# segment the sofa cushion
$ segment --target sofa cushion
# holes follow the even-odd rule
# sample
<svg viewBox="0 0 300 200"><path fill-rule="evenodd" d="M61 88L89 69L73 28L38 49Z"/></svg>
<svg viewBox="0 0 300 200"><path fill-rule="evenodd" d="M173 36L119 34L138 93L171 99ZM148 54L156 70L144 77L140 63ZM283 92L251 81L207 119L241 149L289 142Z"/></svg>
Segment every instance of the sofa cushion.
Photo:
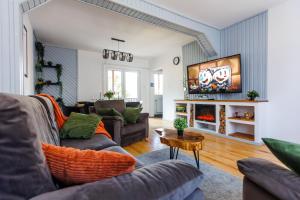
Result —
<svg viewBox="0 0 300 200"><path fill-rule="evenodd" d="M135 124L128 124L125 126L124 126L123 130L122 135L130 135L136 133L145 129L146 128L144 123L137 123Z"/></svg>
<svg viewBox="0 0 300 200"><path fill-rule="evenodd" d="M123 113L125 109L125 104L124 100L99 100L95 102L95 107L96 111L102 108L112 108L116 109L119 113Z"/></svg>
<svg viewBox="0 0 300 200"><path fill-rule="evenodd" d="M135 108L129 107L125 109L123 113L124 121L125 119L126 124L135 124L139 118L140 116L140 114L142 110L142 108Z"/></svg>
<svg viewBox="0 0 300 200"><path fill-rule="evenodd" d="M119 146L113 146L103 149L104 150L116 152L124 154L131 155L131 154L121 147ZM142 162L135 158L136 162L136 168L139 168L144 166L144 164Z"/></svg>
<svg viewBox="0 0 300 200"><path fill-rule="evenodd" d="M101 120L101 118L94 114L89 115L80 113L75 113L73 112L64 124L61 130L60 131L60 138L85 139L90 139L95 133L96 128L98 127L99 123Z"/></svg>
<svg viewBox="0 0 300 200"><path fill-rule="evenodd" d="M264 143L265 143L272 153L284 164L292 170L299 175L300 175L300 144L293 143L279 140L268 138L263 138Z"/></svg>
<svg viewBox="0 0 300 200"><path fill-rule="evenodd" d="M135 168L135 159L130 155L123 154L115 152L102 150L101 151L89 150L81 150L69 147L63 147L52 145L47 144L43 144L42 148L46 157L47 162L52 174L60 183L64 183L66 185L72 185L93 182L116 176L127 173L131 173Z"/></svg>
<svg viewBox="0 0 300 200"><path fill-rule="evenodd" d="M42 152L40 143L38 139L39 137L38 133L45 134L46 137L51 137L51 125L50 125L47 117L47 113L44 107L37 99L29 97L12 95L0 94L0 159L1 163L0 168L0 181L1 179L0 195L1 199L27 199L43 193L55 190L56 188L54 184L44 156ZM43 140L47 141L47 138L42 137Z"/></svg>
<svg viewBox="0 0 300 200"><path fill-rule="evenodd" d="M87 149L96 150L101 150L108 147L112 146L116 146L117 144L113 141L108 138L104 135L103 134L93 135L90 139L62 139L61 142L61 146L71 147L76 148L83 150Z"/></svg>
<svg viewBox="0 0 300 200"><path fill-rule="evenodd" d="M238 166L239 170L246 176L246 178L250 180L271 194L279 199L290 200L300 200L300 176L289 170L280 166L276 165L269 161L257 158L247 158L249 159L238 160Z"/></svg>
<svg viewBox="0 0 300 200"><path fill-rule="evenodd" d="M193 166L182 161L169 160L144 167L136 170L129 174L126 174L108 179L91 183L84 184L79 186L70 187L57 191L41 195L32 199L33 200L47 200L51 199L60 200L72 200L76 199L93 200L162 200L178 200L193 199L202 200L200 192L196 190L201 184L203 178L203 174ZM190 195L196 191L198 194ZM194 197L200 197L198 198L192 198Z"/></svg>

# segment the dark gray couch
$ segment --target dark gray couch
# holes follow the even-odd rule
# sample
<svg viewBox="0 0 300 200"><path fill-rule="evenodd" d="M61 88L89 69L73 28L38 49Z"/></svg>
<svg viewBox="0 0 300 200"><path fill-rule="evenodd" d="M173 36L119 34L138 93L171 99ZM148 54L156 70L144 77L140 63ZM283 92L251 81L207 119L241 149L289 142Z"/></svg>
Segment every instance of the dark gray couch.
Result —
<svg viewBox="0 0 300 200"><path fill-rule="evenodd" d="M84 149L106 150L124 153L128 153L114 142L101 135L97 135L87 140L60 140L59 137L52 106L49 100L41 97L30 97L0 94L0 199L6 199L21 200L25 199L44 200L54 199L57 200L74 200L78 199L83 200L129 200L167 199L178 200L198 200L204 199L202 191L198 188L201 182L203 176L201 172L192 166L180 161L166 161L143 167L141 163L138 162L137 168L134 172L111 178L100 181L69 187L60 187L52 177L49 170L41 149L41 142Z"/></svg>
<svg viewBox="0 0 300 200"><path fill-rule="evenodd" d="M113 116L101 116L103 117L103 121L108 131L112 134L113 138L113 139L118 145L125 146L129 145L136 142L144 139L148 137L149 127L149 114L147 113L141 113L137 123L131 124L124 124L122 118ZM91 107L90 111L98 113L96 111L102 108L113 108L117 110L118 112L123 113L126 107L124 100L99 100L95 102L94 108Z"/></svg>
<svg viewBox="0 0 300 200"><path fill-rule="evenodd" d="M240 171L244 174L243 193L243 200L300 200L300 176L289 170L266 160L255 158L249 158L238 161L238 166Z"/></svg>

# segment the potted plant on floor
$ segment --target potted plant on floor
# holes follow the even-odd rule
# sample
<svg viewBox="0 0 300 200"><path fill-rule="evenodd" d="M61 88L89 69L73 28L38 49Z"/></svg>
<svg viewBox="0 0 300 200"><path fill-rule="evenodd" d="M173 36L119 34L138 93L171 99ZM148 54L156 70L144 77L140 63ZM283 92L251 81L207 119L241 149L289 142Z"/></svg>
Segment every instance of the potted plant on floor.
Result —
<svg viewBox="0 0 300 200"><path fill-rule="evenodd" d="M187 128L187 119L185 118L176 118L174 121L174 126L177 130L178 137L179 136L183 136L184 129Z"/></svg>
<svg viewBox="0 0 300 200"><path fill-rule="evenodd" d="M254 102L255 98L259 97L259 93L257 91L253 90L252 91L248 91L247 96L252 102L253 100Z"/></svg>
<svg viewBox="0 0 300 200"><path fill-rule="evenodd" d="M104 95L104 97L107 97L109 101L115 94L115 92L111 91L107 91Z"/></svg>

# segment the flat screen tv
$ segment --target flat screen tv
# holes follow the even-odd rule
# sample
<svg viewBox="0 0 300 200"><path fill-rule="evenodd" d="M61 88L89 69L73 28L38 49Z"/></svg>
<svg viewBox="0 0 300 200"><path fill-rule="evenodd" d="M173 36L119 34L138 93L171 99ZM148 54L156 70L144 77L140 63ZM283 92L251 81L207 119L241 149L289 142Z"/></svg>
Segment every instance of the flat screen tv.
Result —
<svg viewBox="0 0 300 200"><path fill-rule="evenodd" d="M229 93L238 93L242 92L241 67L240 54L235 55L217 59L197 64L194 64L187 67L188 83L188 88L189 94L206 94Z"/></svg>

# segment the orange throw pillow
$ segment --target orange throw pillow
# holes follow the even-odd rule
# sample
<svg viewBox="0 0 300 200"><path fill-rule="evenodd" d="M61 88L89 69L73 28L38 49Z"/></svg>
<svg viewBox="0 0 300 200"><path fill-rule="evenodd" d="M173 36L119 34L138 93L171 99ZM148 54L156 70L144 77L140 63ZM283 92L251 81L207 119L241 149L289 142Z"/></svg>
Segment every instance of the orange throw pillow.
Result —
<svg viewBox="0 0 300 200"><path fill-rule="evenodd" d="M116 176L123 174L132 172L135 168L136 160L132 156L115 152L107 151L103 150L99 151L89 150L81 150L72 148L64 147L57 146L43 143L42 146L46 159L52 175L59 181L67 185L80 184L96 181Z"/></svg>

